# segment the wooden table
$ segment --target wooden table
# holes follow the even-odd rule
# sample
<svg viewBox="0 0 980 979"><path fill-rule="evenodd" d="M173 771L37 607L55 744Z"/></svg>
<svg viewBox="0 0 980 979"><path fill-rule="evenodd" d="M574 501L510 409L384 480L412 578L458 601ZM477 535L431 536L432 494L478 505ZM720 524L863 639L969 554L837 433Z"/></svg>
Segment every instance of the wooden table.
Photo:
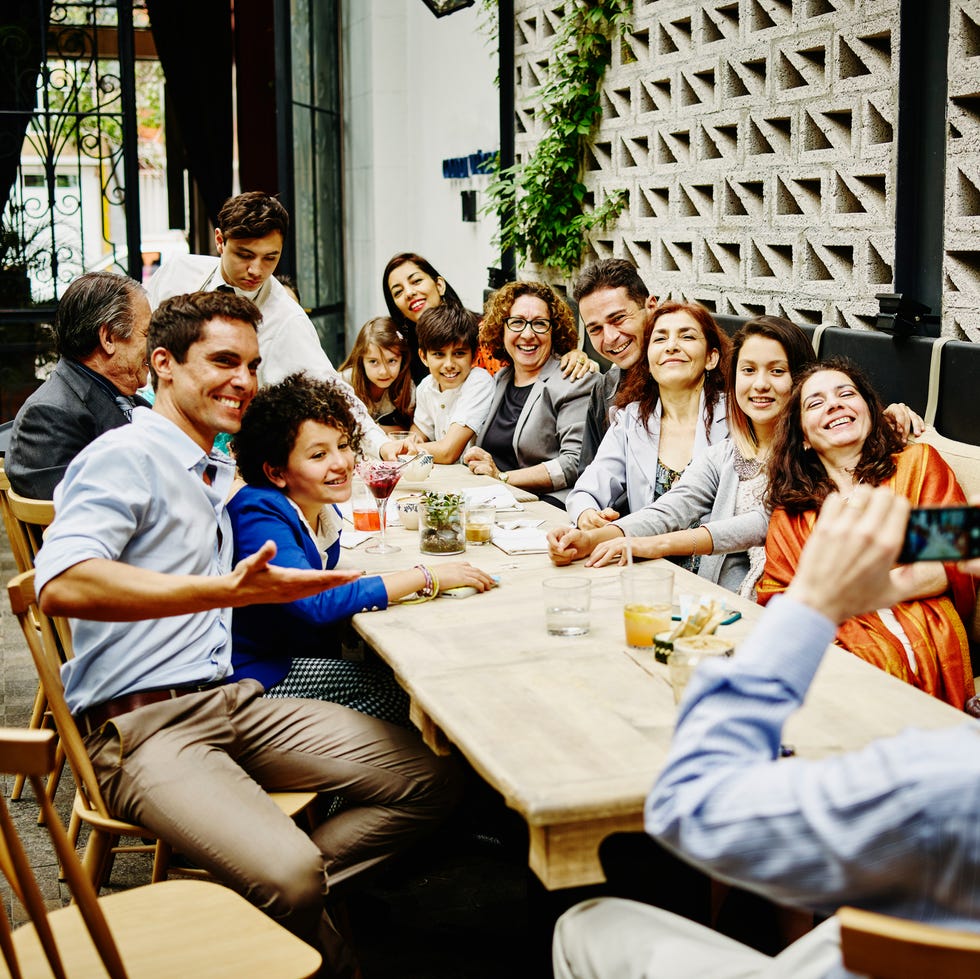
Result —
<svg viewBox="0 0 980 979"><path fill-rule="evenodd" d="M412 717L432 749L444 753L452 744L527 822L530 833L529 864L546 887L554 889L602 882L596 848L610 832L642 830L643 801L668 752L676 711L665 668L649 654L626 649L617 569L554 568L546 554L509 556L491 545L468 548L465 559L501 577L499 589L462 600L445 599L354 616L355 628L392 668L412 699ZM963 714L878 670L854 656L832 646L818 672L805 705L788 723L784 738L803 757L814 757L852 749L911 725L932 729L962 723ZM593 581L590 635L567 639L546 635L540 582L550 575L585 575ZM743 612L743 619L719 632L739 642L763 610L688 572L675 568L675 593L711 594ZM341 563L379 572L420 563L417 535L394 526L388 538L403 549L388 557L347 550ZM463 488L489 482L458 467L437 467L424 488ZM549 526L567 523L564 513L542 502L527 503L525 515L547 520ZM394 499L420 487L396 487ZM424 559L436 568L440 559Z"/></svg>

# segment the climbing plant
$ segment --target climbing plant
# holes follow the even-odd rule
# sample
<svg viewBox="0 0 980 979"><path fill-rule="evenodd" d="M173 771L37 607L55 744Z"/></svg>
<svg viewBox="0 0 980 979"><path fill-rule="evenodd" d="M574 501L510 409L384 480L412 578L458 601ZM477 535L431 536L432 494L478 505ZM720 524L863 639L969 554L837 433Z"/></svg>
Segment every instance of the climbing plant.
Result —
<svg viewBox="0 0 980 979"><path fill-rule="evenodd" d="M524 257L568 275L578 266L591 229L608 225L628 203L625 189L607 194L602 201L596 201L591 211L585 209L586 188L582 180L587 148L601 119L601 84L612 57L613 41L627 32L632 12L632 0L568 0L544 83L535 100L537 116L545 121L546 133L527 162L498 170L488 189L487 211L495 211L501 220L497 244L514 248L520 262Z"/></svg>

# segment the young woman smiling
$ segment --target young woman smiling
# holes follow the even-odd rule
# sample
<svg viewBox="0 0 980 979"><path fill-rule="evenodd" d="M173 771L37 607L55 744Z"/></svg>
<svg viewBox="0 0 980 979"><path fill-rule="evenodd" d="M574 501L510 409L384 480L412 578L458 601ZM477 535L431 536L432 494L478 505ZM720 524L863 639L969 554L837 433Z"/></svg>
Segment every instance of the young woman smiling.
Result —
<svg viewBox="0 0 980 979"><path fill-rule="evenodd" d="M796 384L774 441L769 461L769 501L773 509L766 545L765 572L757 588L762 604L788 586L824 499L833 491L847 497L857 484L886 485L916 506L963 504L965 499L953 473L935 449L924 444L905 446L885 417L876 394L861 371L843 358L833 358L804 370ZM962 710L974 693L968 643L961 616L971 614L975 596L974 581L953 563L924 562L894 569L895 583L904 599L895 606L851 618L838 629L836 643L875 665Z"/></svg>
<svg viewBox="0 0 980 979"><path fill-rule="evenodd" d="M761 467L767 458L779 418L788 402L794 375L815 359L806 333L785 319L765 316L748 322L736 333L725 382L729 438L713 444L695 458L669 491L636 512L603 527L588 531L575 530L553 531L549 537L552 560L558 565L589 555L588 566L625 563L628 551L641 558L700 555L698 574L735 591L751 594L764 564L764 548L768 519L761 503L766 481Z"/></svg>

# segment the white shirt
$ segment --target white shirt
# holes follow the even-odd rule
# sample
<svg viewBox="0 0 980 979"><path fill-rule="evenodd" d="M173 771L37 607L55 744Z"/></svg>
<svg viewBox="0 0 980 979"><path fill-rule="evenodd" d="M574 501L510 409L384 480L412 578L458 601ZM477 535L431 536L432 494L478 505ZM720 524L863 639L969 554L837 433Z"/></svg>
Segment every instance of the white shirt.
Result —
<svg viewBox="0 0 980 979"><path fill-rule="evenodd" d="M367 409L337 372L321 346L313 323L278 280L271 275L257 292L249 293L236 288L236 294L253 301L263 314L258 329L258 338L261 360L258 372L258 381L260 388L276 383L295 372L303 371L317 378L342 384L351 399L355 417L364 432L362 446L365 452L378 456L381 445L389 439L372 419ZM220 270L220 258L212 256L183 255L170 258L148 281L146 288L151 308L155 310L163 300L181 294L199 291L212 291L224 283Z"/></svg>
<svg viewBox="0 0 980 979"><path fill-rule="evenodd" d="M476 434L481 430L490 410L494 389L493 377L484 368L474 367L459 387L442 392L431 375L423 379L417 387L414 423L429 441L437 441L444 437L453 423L467 427L475 434L467 444L472 446Z"/></svg>

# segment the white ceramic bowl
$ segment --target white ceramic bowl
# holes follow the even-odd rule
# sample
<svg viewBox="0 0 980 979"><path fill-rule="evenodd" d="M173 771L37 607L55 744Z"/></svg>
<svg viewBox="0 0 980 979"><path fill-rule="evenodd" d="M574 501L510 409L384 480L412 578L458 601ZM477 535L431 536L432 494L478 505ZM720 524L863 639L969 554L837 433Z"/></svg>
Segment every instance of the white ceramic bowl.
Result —
<svg viewBox="0 0 980 979"><path fill-rule="evenodd" d="M417 530L419 518L418 511L420 496L410 496L402 498L398 501L397 505L401 526L408 530Z"/></svg>
<svg viewBox="0 0 980 979"><path fill-rule="evenodd" d="M418 453L414 459L403 468L401 477L403 481L410 482L421 482L428 478L433 466L433 456L428 453Z"/></svg>

